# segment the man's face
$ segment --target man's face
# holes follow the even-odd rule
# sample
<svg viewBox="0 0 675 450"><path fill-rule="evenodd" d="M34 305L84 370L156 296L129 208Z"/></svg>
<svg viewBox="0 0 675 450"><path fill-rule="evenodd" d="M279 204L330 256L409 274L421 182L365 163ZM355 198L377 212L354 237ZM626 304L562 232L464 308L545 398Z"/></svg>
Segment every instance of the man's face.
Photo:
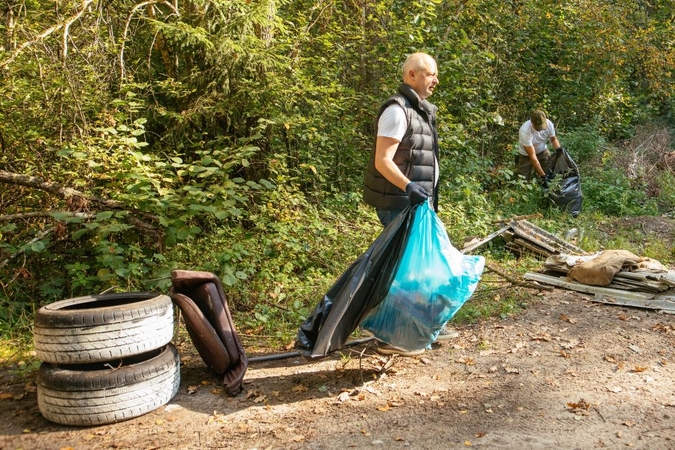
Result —
<svg viewBox="0 0 675 450"><path fill-rule="evenodd" d="M410 71L409 83L422 100L432 95L437 84L439 83L436 63L432 59L427 60L426 68L415 71Z"/></svg>

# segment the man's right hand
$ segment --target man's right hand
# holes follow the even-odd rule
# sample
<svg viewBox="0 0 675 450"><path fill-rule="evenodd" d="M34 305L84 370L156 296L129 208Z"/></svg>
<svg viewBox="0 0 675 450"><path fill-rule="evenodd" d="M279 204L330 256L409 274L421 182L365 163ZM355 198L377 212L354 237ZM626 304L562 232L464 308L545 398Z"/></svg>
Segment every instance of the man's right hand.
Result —
<svg viewBox="0 0 675 450"><path fill-rule="evenodd" d="M541 187L545 190L547 190L549 186L548 185L549 179L547 175L544 175L540 176L540 183Z"/></svg>
<svg viewBox="0 0 675 450"><path fill-rule="evenodd" d="M419 185L411 182L406 186L406 192L409 198L412 205L424 202L428 199L429 195L426 190Z"/></svg>

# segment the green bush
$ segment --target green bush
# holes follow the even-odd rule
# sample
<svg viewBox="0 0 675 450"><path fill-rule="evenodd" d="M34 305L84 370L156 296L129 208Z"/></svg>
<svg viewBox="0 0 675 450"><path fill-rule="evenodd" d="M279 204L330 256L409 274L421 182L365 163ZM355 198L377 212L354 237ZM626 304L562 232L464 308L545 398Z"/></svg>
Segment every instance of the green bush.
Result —
<svg viewBox="0 0 675 450"><path fill-rule="evenodd" d="M584 208L598 211L609 216L655 215L658 211L656 201L647 197L643 186L633 186L633 182L621 170L612 168L599 169L594 176L582 177L582 191L584 195Z"/></svg>

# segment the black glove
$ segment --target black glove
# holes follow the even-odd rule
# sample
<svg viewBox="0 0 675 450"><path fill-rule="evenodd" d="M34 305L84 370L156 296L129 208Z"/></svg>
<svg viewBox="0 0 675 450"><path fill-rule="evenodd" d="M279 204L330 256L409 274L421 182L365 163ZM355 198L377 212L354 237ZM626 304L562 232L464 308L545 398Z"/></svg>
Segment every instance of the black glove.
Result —
<svg viewBox="0 0 675 450"><path fill-rule="evenodd" d="M561 146L557 148L554 150L557 154L558 151L562 152L565 149Z"/></svg>
<svg viewBox="0 0 675 450"><path fill-rule="evenodd" d="M428 199L429 195L424 188L417 184L410 182L406 187L406 192L409 198L412 205L424 202Z"/></svg>
<svg viewBox="0 0 675 450"><path fill-rule="evenodd" d="M541 187L545 190L548 189L548 183L549 179L547 175L543 175L542 177L541 175L539 179Z"/></svg>

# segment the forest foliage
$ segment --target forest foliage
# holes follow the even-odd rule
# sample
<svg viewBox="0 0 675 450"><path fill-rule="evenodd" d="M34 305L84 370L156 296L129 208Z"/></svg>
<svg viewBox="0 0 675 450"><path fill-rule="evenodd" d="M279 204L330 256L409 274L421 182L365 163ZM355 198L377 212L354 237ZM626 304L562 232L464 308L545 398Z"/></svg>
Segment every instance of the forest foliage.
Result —
<svg viewBox="0 0 675 450"><path fill-rule="evenodd" d="M242 313L248 327L263 329L274 311L282 310L292 328L332 281L376 236L380 229L372 211L361 204L362 175L374 139L374 112L401 81L401 64L409 52L426 51L438 60L440 84L431 100L438 106L442 164L441 215L452 238L489 233L495 218L538 211L538 188L514 177L511 164L519 126L534 108L545 109L556 125L561 141L582 167L587 212L611 215L658 214L674 210L673 171L657 169L671 147L669 135L658 134L674 124L675 8L674 0L575 0L571 1L401 0L115 0L5 0L0 6L0 324L2 334L21 328L37 306L64 298L114 290L168 290L171 269L209 270L224 280L233 309ZM663 125L635 145L636 130ZM646 152L642 143L656 139L665 143Z"/></svg>

